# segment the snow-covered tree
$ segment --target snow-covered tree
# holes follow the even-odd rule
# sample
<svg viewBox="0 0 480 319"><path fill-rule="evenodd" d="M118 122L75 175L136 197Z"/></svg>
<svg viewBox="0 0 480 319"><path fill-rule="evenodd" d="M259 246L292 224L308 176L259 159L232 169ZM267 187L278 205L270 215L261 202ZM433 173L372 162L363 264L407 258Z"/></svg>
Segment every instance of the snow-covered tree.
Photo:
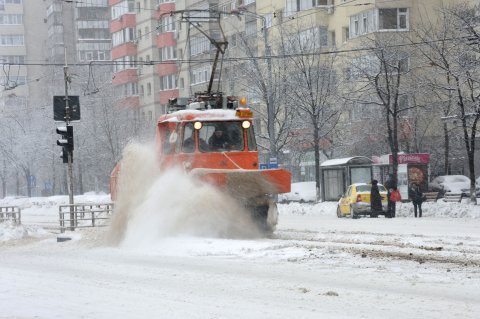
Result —
<svg viewBox="0 0 480 319"><path fill-rule="evenodd" d="M304 130L302 142L307 144L309 149L314 151L316 188L317 194L317 200L320 200L320 156L321 142L327 140L331 135L338 121L341 108L341 100L337 98L338 88L340 82L335 68L336 54L324 54L327 43L325 30L307 22L298 22L294 21L282 30L282 35L286 57L284 61L288 69L286 77L285 94L288 106L297 112L296 130Z"/></svg>
<svg viewBox="0 0 480 319"><path fill-rule="evenodd" d="M480 117L480 64L478 57L480 50L480 35L478 31L478 16L474 7L467 5L460 5L443 9L439 13L439 20L432 22L426 18L422 22L417 29L416 35L422 40L423 45L418 48L426 62L430 65L434 72L429 73L432 87L442 99L440 114L445 121L443 124L446 173L447 172L450 153L450 140L452 135L460 137L463 142L468 161L469 173L471 181L470 190L472 204L476 203L475 194L475 161L476 139Z"/></svg>

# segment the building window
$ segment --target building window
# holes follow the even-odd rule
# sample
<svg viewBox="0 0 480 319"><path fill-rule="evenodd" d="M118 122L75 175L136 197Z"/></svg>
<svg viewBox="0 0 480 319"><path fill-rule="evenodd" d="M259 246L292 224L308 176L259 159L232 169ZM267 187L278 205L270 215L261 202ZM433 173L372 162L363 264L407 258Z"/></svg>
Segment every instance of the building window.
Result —
<svg viewBox="0 0 480 319"><path fill-rule="evenodd" d="M118 72L123 70L132 68L136 68L136 60L135 56L125 56L114 60L114 72Z"/></svg>
<svg viewBox="0 0 480 319"><path fill-rule="evenodd" d="M363 13L362 16L362 33L365 34L369 32L368 28L367 13Z"/></svg>
<svg viewBox="0 0 480 319"><path fill-rule="evenodd" d="M284 10L285 16L288 16L292 15L297 12L300 11L300 0L286 0L285 11Z"/></svg>
<svg viewBox="0 0 480 319"><path fill-rule="evenodd" d="M387 8L385 9L377 9L364 12L351 16L350 17L350 38L378 31L396 31L408 30L409 20L409 12L408 8Z"/></svg>
<svg viewBox="0 0 480 319"><path fill-rule="evenodd" d="M329 35L330 41L330 47L336 47L336 35L335 31L330 31Z"/></svg>
<svg viewBox="0 0 480 319"><path fill-rule="evenodd" d="M354 16L353 21L353 33L355 36L359 35L359 25L358 16Z"/></svg>
<svg viewBox="0 0 480 319"><path fill-rule="evenodd" d="M344 27L343 29L342 27L342 39L344 43L348 41L350 36L349 33L349 29L348 27Z"/></svg>
<svg viewBox="0 0 480 319"><path fill-rule="evenodd" d="M24 36L22 35L7 35L4 34L0 35L0 46L23 46L24 44Z"/></svg>
<svg viewBox="0 0 480 319"><path fill-rule="evenodd" d="M401 73L405 73L409 72L410 65L410 61L409 56L405 53L399 53L399 54L384 62L386 62L387 73L388 72L394 74Z"/></svg>
<svg viewBox="0 0 480 319"><path fill-rule="evenodd" d="M126 84L115 86L114 90L115 94L115 96L120 98L129 97L134 95L138 95L138 90L137 83L126 83Z"/></svg>
<svg viewBox="0 0 480 319"><path fill-rule="evenodd" d="M124 43L135 40L134 39L134 29L132 28L126 28L112 34L112 46L117 46Z"/></svg>
<svg viewBox="0 0 480 319"><path fill-rule="evenodd" d="M0 14L0 25L19 25L23 24L23 15L21 14Z"/></svg>
<svg viewBox="0 0 480 319"><path fill-rule="evenodd" d="M165 32L174 32L176 28L175 27L175 21L174 17L170 16L165 17L161 18L160 25L160 32L164 33Z"/></svg>
<svg viewBox="0 0 480 319"><path fill-rule="evenodd" d="M9 76L0 76L0 85L4 87L5 88L12 88L18 86L16 85L21 85L26 83L26 77L24 76L19 76L11 75Z"/></svg>
<svg viewBox="0 0 480 319"><path fill-rule="evenodd" d="M273 23L273 14L271 13L267 14L265 14L264 17L265 18L264 23L265 24L264 27L268 28L272 27Z"/></svg>
<svg viewBox="0 0 480 319"><path fill-rule="evenodd" d="M203 36L204 37L195 37L190 39L190 56L193 56L201 54L205 52L210 51L210 42L207 38Z"/></svg>
<svg viewBox="0 0 480 319"><path fill-rule="evenodd" d="M204 83L208 81L209 81L210 75L210 68L208 67L201 67L199 68L193 69L191 72L191 85L194 85Z"/></svg>
<svg viewBox="0 0 480 319"><path fill-rule="evenodd" d="M97 50L79 50L78 53L79 61L83 62L87 61L103 61L110 60L110 55L108 49L107 51Z"/></svg>
<svg viewBox="0 0 480 319"><path fill-rule="evenodd" d="M326 27L320 26L322 27L308 29L303 31L299 32L298 36L299 42L300 47L304 49L307 48L315 48L324 47L328 46L328 31Z"/></svg>
<svg viewBox="0 0 480 319"><path fill-rule="evenodd" d="M22 0L0 0L0 8L2 8L1 6L5 5L6 4L22 4Z"/></svg>
<svg viewBox="0 0 480 319"><path fill-rule="evenodd" d="M316 7L322 6L326 6L334 4L332 2L334 1L330 0L312 0L313 6L318 6Z"/></svg>
<svg viewBox="0 0 480 319"><path fill-rule="evenodd" d="M171 75L161 76L160 79L160 90L164 91L165 90L169 90L176 89L177 87L177 79L175 74L173 74Z"/></svg>
<svg viewBox="0 0 480 319"><path fill-rule="evenodd" d="M177 58L176 51L176 47L174 46L170 46L168 47L164 47L159 49L160 61L176 60Z"/></svg>
<svg viewBox="0 0 480 319"><path fill-rule="evenodd" d="M23 64L25 60L25 56L7 55L3 56L0 56L0 65L5 64Z"/></svg>
<svg viewBox="0 0 480 319"><path fill-rule="evenodd" d="M123 15L127 13L133 13L134 11L134 1L132 0L125 0L116 4L111 7L111 14L112 20L118 19L119 18Z"/></svg>
<svg viewBox="0 0 480 319"><path fill-rule="evenodd" d="M408 30L408 8L394 8L392 9L378 9L379 15L379 30Z"/></svg>
<svg viewBox="0 0 480 319"><path fill-rule="evenodd" d="M151 83L147 83L147 96L151 96L152 92Z"/></svg>

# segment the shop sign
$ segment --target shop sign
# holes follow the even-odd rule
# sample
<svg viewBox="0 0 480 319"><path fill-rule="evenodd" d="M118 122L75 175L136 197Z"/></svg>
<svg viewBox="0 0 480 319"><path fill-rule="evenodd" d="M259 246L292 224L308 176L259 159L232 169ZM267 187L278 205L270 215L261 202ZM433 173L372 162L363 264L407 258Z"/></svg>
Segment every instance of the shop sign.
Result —
<svg viewBox="0 0 480 319"><path fill-rule="evenodd" d="M398 154L398 164L428 164L429 162L430 154L424 153L414 153L412 154ZM390 153L389 158L389 163L392 164L393 162L393 157Z"/></svg>

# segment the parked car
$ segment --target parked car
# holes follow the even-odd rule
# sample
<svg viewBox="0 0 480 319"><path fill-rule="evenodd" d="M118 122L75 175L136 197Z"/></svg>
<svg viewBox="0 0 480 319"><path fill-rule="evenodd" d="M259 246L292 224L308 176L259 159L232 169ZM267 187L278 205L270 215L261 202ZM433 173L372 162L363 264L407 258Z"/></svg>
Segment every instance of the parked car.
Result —
<svg viewBox="0 0 480 319"><path fill-rule="evenodd" d="M463 175L447 175L443 176L439 176L433 179L430 183L430 190L434 192L438 192L442 194L442 195L448 192L461 194L466 197L469 197L470 193L470 179ZM476 196L480 198L480 187L477 181L476 190Z"/></svg>
<svg viewBox="0 0 480 319"><path fill-rule="evenodd" d="M287 193L279 194L278 197L278 201L282 203L294 202L298 202L302 203L307 202L315 202L316 198L316 184L313 180L313 182L299 182L291 184L291 192Z"/></svg>
<svg viewBox="0 0 480 319"><path fill-rule="evenodd" d="M356 183L351 185L350 185L340 199L337 206L337 215L339 218L348 216L352 218L356 218L360 215L368 215L371 217L377 217L377 214L372 214L370 207L370 200L371 184L361 183ZM382 198L383 214L384 216L387 211L387 190L382 184L378 184L379 190Z"/></svg>

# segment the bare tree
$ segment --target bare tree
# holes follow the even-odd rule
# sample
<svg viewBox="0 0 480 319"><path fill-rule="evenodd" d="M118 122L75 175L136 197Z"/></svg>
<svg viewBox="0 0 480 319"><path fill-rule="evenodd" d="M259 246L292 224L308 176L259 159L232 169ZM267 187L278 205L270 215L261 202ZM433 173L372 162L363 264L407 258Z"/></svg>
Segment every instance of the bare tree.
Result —
<svg viewBox="0 0 480 319"><path fill-rule="evenodd" d="M445 171L448 172L448 166L450 147L450 127L453 122L454 132L461 135L467 156L470 178L470 197L472 203L476 203L475 192L475 143L478 130L478 123L480 119L480 63L477 58L480 51L480 35L477 28L478 22L475 8L467 5L459 5L454 7L445 8L441 11L440 20L435 23L424 22L418 29L417 36L424 42L424 46L418 48L424 58L431 66L435 70L430 81L437 92L445 97L442 110L442 116L445 121L443 125L445 144Z"/></svg>
<svg viewBox="0 0 480 319"><path fill-rule="evenodd" d="M307 24L301 24L296 22L283 30L282 38L284 39L286 56L284 63L288 66L288 74L286 80L287 86L284 93L288 99L288 105L296 111L298 116L297 129L305 129L309 140L304 140L314 152L315 164L315 176L317 201L320 200L320 142L330 135L338 121L340 108L337 97L339 81L334 66L336 58L335 54L323 54L326 44L326 30L321 27L311 27Z"/></svg>
<svg viewBox="0 0 480 319"><path fill-rule="evenodd" d="M294 110L286 105L285 86L288 70L284 60L276 59L266 56L267 52L265 46L269 46L272 55L283 55L284 46L281 40L273 39L267 43L266 32L263 28L257 32L250 31L247 35L243 30L247 23L251 26L256 26L256 19L261 17L244 10L239 16L246 23L239 23L235 18L232 25L236 31L236 43L230 46L225 55L231 58L242 58L240 62L229 62L227 77L228 89L235 94L247 93L253 100L250 105L262 124L256 131L259 148L265 152L281 155L291 140L291 128L294 117ZM269 121L273 121L275 129L272 143L275 150L270 150L270 133L268 129ZM265 58L259 58L258 49L263 47ZM273 118L269 118L268 109L273 108ZM268 104L272 103L273 107Z"/></svg>
<svg viewBox="0 0 480 319"><path fill-rule="evenodd" d="M402 37L394 33L383 34L378 33L364 39L362 46L372 48L371 50L358 54L352 61L350 65L350 76L355 79L355 86L352 90L351 98L346 98L355 104L365 106L365 111L372 115L372 119L376 120L376 131L386 130L387 144L394 160L392 164L394 178L397 180L399 144L401 137L401 115L407 115L408 111L414 107L410 99L415 93L415 86L412 87L410 63L410 54L405 47L401 46L404 41ZM383 141L376 139L380 145Z"/></svg>

